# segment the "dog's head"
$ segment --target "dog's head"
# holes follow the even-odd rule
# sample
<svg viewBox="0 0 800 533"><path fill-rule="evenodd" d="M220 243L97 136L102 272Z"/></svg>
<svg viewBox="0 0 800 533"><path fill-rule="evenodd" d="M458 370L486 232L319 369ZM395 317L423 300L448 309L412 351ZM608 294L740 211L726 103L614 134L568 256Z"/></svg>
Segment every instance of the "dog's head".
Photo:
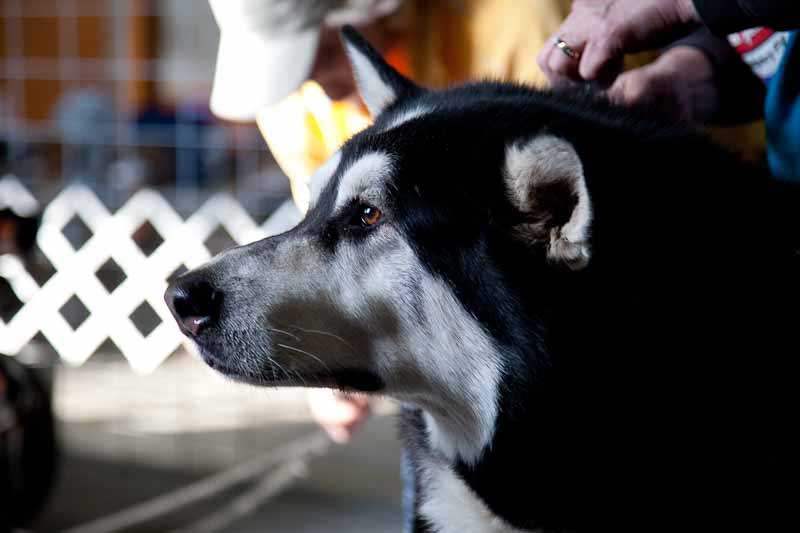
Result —
<svg viewBox="0 0 800 533"><path fill-rule="evenodd" d="M589 260L588 234L592 214L579 156L569 141L532 118L532 90L495 84L481 84L438 92L421 89L395 71L354 31L345 29L344 40L363 99L375 119L374 125L348 141L312 178L312 205L305 219L292 231L224 252L209 263L182 276L168 289L167 300L183 332L196 342L207 364L231 378L262 385L324 386L363 391L377 391L420 402L432 412L458 412L457 405L468 406L459 416L466 425L472 417L492 419L496 410L496 391L506 366L504 356L525 332L525 310L512 289L514 276L533 276L554 268L564 271L583 268Z"/></svg>

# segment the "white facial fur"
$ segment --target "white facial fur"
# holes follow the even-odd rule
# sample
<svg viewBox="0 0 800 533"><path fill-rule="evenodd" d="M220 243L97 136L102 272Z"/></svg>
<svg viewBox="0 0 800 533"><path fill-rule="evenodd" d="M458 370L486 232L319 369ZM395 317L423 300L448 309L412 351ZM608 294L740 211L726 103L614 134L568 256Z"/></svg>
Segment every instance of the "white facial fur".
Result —
<svg viewBox="0 0 800 533"><path fill-rule="evenodd" d="M474 318L467 313L445 284L424 271L408 245L403 243L404 253L393 262L386 257L380 258L380 268L364 279L368 284L375 284L377 294L394 294L399 296L392 307L399 311L397 304L403 302L404 290L382 284L391 277L391 268L413 268L420 285L417 289L424 297L422 301L424 315L429 321L427 334L420 336L420 325L412 319L419 309L410 309L406 320L399 320L404 331L402 346L389 346L388 351L405 352L419 356L414 371L430 377L436 376L442 387L461 384L457 396L473 408L460 413L451 408L459 403L435 402L430 398L423 399L421 403L427 403L426 418L431 440L444 455L452 460L458 457L468 462L477 460L483 448L492 438L497 408L496 390L500 373L492 342ZM340 209L356 198L376 203L380 208L383 201L383 191L392 171L392 159L387 154L376 152L362 157L343 172L337 192L336 209ZM420 402L413 392L407 399ZM399 235L392 231L395 240L402 241ZM353 293L359 293L363 288L355 286ZM463 366L463 358L468 358L470 364ZM354 253L371 253L362 249ZM457 354L459 363L453 366Z"/></svg>
<svg viewBox="0 0 800 533"><path fill-rule="evenodd" d="M361 157L346 169L343 172L339 183L335 205L337 210L348 204L355 198L374 203L378 208L382 208L383 192L386 180L391 176L393 164L391 157L387 154L379 152L372 152Z"/></svg>
<svg viewBox="0 0 800 533"><path fill-rule="evenodd" d="M522 212L538 215L537 211L548 207L538 202L537 192L549 185L561 182L576 199L570 219L562 227L544 227L537 223L526 225L521 228L523 236L532 240L540 240L544 238L549 241L548 256L551 260L563 262L573 269L580 269L588 264L590 257L589 237L592 215L591 203L586 185L581 161L573 146L567 141L553 135L540 135L524 143L513 144L506 150L505 173L506 182L512 200Z"/></svg>
<svg viewBox="0 0 800 533"><path fill-rule="evenodd" d="M497 346L478 321L462 305L448 285L426 269L402 234L388 220L357 241L341 238L333 253L323 249L311 234L281 238L269 254L269 264L264 264L264 257L241 248L222 254L212 264L234 281L222 289L240 301L233 326L247 355L236 355L240 368L257 369L257 360L272 360L293 375L339 368L357 368L375 372L386 384L385 394L416 404L424 410L431 441L442 456L474 463L493 437L497 411L502 358ZM337 193L337 209L347 208L355 197L382 200L387 180L391 179L392 159L386 153L368 153L343 170Z"/></svg>
<svg viewBox="0 0 800 533"><path fill-rule="evenodd" d="M463 307L446 284L423 268L412 249L391 225L384 224L362 243L340 242L333 257L318 251L311 240L287 239L277 246L269 278L260 282L269 296L266 307L252 313L261 316L267 330L288 332L292 337L279 333L269 335L270 357L287 370L301 373L324 368L364 368L376 372L386 383L385 394L416 404L425 410L432 442L442 455L452 460L458 457L468 462L475 461L492 438L497 415L501 357L495 344L473 316Z"/></svg>

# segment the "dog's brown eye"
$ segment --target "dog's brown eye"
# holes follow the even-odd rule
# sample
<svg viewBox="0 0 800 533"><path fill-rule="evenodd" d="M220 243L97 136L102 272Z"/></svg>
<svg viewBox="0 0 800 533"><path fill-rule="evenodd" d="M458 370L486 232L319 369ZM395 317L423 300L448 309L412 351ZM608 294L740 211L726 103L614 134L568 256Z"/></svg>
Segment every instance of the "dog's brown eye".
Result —
<svg viewBox="0 0 800 533"><path fill-rule="evenodd" d="M367 205L363 205L359 207L360 211L360 219L363 225L368 226L373 226L377 224L380 220L382 216L382 212L378 209L374 207Z"/></svg>

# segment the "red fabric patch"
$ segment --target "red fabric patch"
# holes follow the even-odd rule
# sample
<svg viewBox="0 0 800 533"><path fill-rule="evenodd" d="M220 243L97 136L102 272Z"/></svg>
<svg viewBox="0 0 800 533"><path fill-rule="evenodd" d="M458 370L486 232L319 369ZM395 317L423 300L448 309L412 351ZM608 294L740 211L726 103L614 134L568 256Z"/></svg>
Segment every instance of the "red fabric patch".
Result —
<svg viewBox="0 0 800 533"><path fill-rule="evenodd" d="M729 38L739 54L744 54L754 50L760 46L777 32L768 28L756 28L729 35Z"/></svg>

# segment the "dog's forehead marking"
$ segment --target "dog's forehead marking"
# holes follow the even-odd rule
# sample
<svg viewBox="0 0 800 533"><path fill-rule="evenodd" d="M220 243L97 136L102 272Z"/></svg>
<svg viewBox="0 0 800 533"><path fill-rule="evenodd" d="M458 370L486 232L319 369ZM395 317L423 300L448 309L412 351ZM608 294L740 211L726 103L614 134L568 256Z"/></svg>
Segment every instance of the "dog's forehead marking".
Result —
<svg viewBox="0 0 800 533"><path fill-rule="evenodd" d="M354 198L358 197L367 191L371 192L373 196L380 196L381 191L387 180L391 177L393 169L393 158L385 152L370 152L358 158L343 171L338 187L335 205L336 210L340 209Z"/></svg>
<svg viewBox="0 0 800 533"><path fill-rule="evenodd" d="M335 153L315 171L310 180L310 197L312 205L318 199L322 191L328 183L340 164L342 157L341 149Z"/></svg>

